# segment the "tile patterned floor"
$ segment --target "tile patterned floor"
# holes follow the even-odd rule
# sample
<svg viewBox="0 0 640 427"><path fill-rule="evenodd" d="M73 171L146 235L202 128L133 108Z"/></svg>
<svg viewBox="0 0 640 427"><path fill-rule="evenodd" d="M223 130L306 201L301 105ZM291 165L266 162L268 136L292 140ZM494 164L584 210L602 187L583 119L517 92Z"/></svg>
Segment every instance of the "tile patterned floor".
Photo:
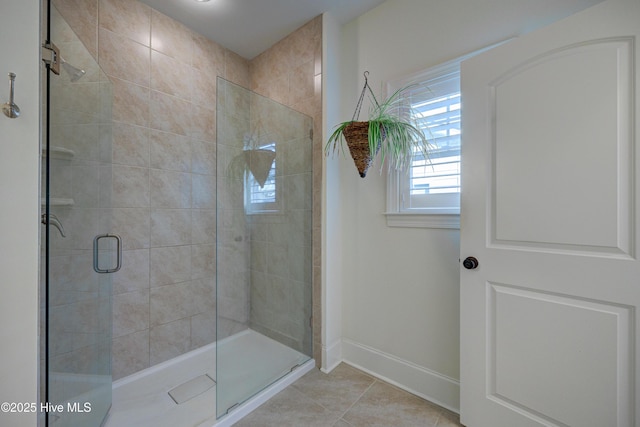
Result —
<svg viewBox="0 0 640 427"><path fill-rule="evenodd" d="M315 369L309 373L240 421L234 425L240 427L391 427L460 427L459 418L456 414L377 379L343 363L327 375Z"/></svg>

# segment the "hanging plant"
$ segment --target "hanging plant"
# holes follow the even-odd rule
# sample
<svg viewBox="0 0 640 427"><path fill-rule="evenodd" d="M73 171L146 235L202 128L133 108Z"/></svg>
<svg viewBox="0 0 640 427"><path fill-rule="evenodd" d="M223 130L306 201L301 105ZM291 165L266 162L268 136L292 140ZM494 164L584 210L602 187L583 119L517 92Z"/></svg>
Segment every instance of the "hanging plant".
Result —
<svg viewBox="0 0 640 427"><path fill-rule="evenodd" d="M276 155L275 151L267 149L255 148L243 150L244 158L249 170L261 188L263 188L271 170Z"/></svg>
<svg viewBox="0 0 640 427"><path fill-rule="evenodd" d="M380 152L382 164L388 158L390 166L397 170L404 169L410 164L414 154L418 151L427 159L430 146L425 135L412 118L411 109L404 100L402 95L410 86L399 89L383 102L379 104L367 81L368 72L364 71L365 83L352 120L339 124L329 138L325 148L325 154L335 153L339 145L343 151L343 143L346 143L360 176L364 178L376 155ZM369 115L369 121L357 121L367 89L373 102L373 107Z"/></svg>
<svg viewBox="0 0 640 427"><path fill-rule="evenodd" d="M244 135L243 140L243 149L241 154L234 156L229 165L228 171L229 177L237 177L245 172L250 173L254 178L261 188L263 188L271 170L276 156L274 136L267 133L260 119L258 120L252 132Z"/></svg>

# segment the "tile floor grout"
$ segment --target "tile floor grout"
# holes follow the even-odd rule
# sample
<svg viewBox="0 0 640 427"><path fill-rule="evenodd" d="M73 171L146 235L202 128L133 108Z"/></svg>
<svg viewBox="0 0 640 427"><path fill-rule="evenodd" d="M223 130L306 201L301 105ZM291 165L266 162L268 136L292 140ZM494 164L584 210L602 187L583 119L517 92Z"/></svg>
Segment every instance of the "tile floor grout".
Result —
<svg viewBox="0 0 640 427"><path fill-rule="evenodd" d="M339 419L344 421L347 422L347 424L352 425L345 420L344 419L344 417L356 404L373 386L376 382L377 381L376 379L372 377L372 381L368 388L362 392L358 397L342 414Z"/></svg>
<svg viewBox="0 0 640 427"><path fill-rule="evenodd" d="M451 411L410 393L347 364L343 363L328 374L316 369L310 372L237 423L237 427L269 427L273 426L308 427L380 427L384 426L397 427L461 427L458 416Z"/></svg>
<svg viewBox="0 0 640 427"><path fill-rule="evenodd" d="M372 377L372 381L371 383L360 395L342 414L339 418L334 425L334 426L338 424L338 422L342 421L350 426L352 426L352 424L345 420L344 417L358 402L374 385L376 382L378 380ZM364 374L367 375L369 374Z"/></svg>

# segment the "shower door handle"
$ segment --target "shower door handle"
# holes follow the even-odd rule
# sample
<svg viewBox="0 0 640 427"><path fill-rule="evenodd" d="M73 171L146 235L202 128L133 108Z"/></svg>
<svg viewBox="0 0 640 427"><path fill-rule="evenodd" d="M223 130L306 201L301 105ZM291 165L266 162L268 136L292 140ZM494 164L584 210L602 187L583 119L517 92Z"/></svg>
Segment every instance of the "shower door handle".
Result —
<svg viewBox="0 0 640 427"><path fill-rule="evenodd" d="M94 254L93 265L94 271L104 274L107 273L112 273L116 272L120 270L122 265L122 240L120 236L115 234L109 234L105 234L99 235L94 238L93 247L93 256ZM101 269L99 263L99 241L102 239L116 239L116 266L113 268Z"/></svg>

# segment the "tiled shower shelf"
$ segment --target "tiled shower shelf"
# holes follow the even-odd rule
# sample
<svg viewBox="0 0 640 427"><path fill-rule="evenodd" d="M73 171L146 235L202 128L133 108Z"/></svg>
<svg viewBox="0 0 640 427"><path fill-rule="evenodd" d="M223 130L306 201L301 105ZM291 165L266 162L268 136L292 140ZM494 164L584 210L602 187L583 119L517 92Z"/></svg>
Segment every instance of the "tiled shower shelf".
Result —
<svg viewBox="0 0 640 427"><path fill-rule="evenodd" d="M52 158L67 160L71 160L75 155L74 151L70 150L66 148L53 146L49 149ZM43 148L42 152L42 156L45 157L47 156L47 150Z"/></svg>
<svg viewBox="0 0 640 427"><path fill-rule="evenodd" d="M70 198L50 198L50 206L73 206L74 204L74 200ZM42 198L41 201L41 205L45 205L46 203L46 199Z"/></svg>
<svg viewBox="0 0 640 427"><path fill-rule="evenodd" d="M75 151L62 147L52 146L49 151L51 158L63 160L72 160L75 155ZM50 205L53 206L65 207L66 206L73 206L75 202L73 198L62 198L50 197ZM47 150L43 148L42 153L42 158L47 158ZM47 200L41 197L41 205L45 205Z"/></svg>

